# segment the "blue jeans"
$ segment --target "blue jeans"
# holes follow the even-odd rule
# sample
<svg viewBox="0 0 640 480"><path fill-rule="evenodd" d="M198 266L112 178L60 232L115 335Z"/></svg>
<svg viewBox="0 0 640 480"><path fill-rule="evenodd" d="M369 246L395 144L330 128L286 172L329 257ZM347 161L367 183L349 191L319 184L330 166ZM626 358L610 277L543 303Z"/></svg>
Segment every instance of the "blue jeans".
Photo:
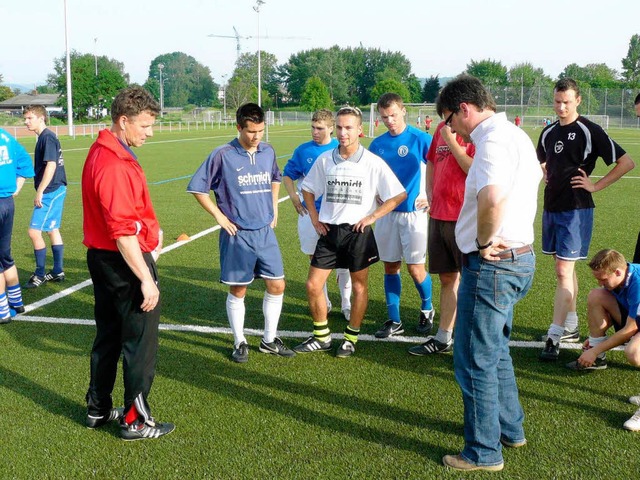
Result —
<svg viewBox="0 0 640 480"><path fill-rule="evenodd" d="M508 345L512 328L514 305L526 295L532 283L535 267L535 255L531 252L518 256L515 252L511 258L487 262L476 253L466 254L458 294L454 355L454 366L455 376L462 392L464 408L464 430L465 446L461 454L468 463L486 466L496 465L503 462L500 438L516 443L525 439L523 427L524 413L519 401L518 391Z"/></svg>

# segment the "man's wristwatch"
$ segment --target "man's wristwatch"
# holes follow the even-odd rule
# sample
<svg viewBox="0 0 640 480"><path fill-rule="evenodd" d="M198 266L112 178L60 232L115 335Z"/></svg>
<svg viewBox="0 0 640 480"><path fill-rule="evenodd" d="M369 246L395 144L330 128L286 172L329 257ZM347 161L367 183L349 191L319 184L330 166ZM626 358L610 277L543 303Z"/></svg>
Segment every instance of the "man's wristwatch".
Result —
<svg viewBox="0 0 640 480"><path fill-rule="evenodd" d="M491 241L484 245L480 245L477 238L475 240L476 247L478 248L478 251L484 250L488 248L493 245L493 242Z"/></svg>

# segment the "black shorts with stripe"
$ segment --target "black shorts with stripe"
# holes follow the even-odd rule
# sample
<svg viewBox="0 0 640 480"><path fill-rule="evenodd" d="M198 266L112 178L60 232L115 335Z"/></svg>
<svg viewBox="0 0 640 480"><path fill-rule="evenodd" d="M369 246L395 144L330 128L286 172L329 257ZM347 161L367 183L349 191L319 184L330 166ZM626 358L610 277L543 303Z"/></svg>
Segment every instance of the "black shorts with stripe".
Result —
<svg viewBox="0 0 640 480"><path fill-rule="evenodd" d="M368 225L362 233L353 231L353 225L347 224L334 225L329 223L327 234L319 237L311 263L313 267L330 270L338 268L345 268L355 272L362 270L379 261L379 255L372 228Z"/></svg>

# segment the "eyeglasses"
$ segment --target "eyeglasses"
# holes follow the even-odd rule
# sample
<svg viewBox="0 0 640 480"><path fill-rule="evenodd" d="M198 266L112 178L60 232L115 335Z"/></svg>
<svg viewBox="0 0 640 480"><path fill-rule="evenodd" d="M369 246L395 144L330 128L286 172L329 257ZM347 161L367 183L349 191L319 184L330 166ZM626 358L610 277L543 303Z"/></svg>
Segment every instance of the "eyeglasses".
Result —
<svg viewBox="0 0 640 480"><path fill-rule="evenodd" d="M338 110L337 115L338 116L345 114L353 114L359 117L362 117L362 112L359 108L350 106L343 106Z"/></svg>
<svg viewBox="0 0 640 480"><path fill-rule="evenodd" d="M446 126L450 126L452 119L455 113L457 113L456 111L452 111L446 119L444 123L445 123Z"/></svg>

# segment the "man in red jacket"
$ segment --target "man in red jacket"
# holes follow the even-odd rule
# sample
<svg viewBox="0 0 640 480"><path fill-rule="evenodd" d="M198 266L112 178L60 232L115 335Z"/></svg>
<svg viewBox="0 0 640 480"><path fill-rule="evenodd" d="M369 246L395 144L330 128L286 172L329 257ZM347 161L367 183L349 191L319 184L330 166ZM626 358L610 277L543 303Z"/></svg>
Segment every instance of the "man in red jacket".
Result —
<svg viewBox="0 0 640 480"><path fill-rule="evenodd" d="M131 147L141 147L152 134L152 126L160 110L158 104L148 92L140 87L130 87L121 91L110 106L113 123L110 130L102 130L89 152L82 172L82 187L84 244L88 247L87 262L94 286L96 333L91 355L91 379L86 397L88 408L86 423L89 428L97 428L112 420L120 420L122 439L127 440L157 438L174 430L174 424L154 422L147 399L154 379L160 314L158 275L155 261L162 247L162 235L150 198L145 175ZM113 408L112 395L120 354L123 353L124 409Z"/></svg>

